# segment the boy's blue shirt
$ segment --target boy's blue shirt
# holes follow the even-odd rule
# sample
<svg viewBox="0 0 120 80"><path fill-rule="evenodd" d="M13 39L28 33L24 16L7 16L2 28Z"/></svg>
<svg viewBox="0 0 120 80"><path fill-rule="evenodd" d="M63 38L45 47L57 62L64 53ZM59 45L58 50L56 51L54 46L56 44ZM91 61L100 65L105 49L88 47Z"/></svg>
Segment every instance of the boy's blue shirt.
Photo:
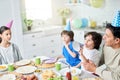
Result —
<svg viewBox="0 0 120 80"><path fill-rule="evenodd" d="M63 48L63 54L66 59L66 60L71 66L75 66L81 62L81 60L79 58L79 53L73 49L72 43L73 45L73 43L72 40L68 46L70 50L76 54L76 57L74 58L71 56L65 47L64 45Z"/></svg>

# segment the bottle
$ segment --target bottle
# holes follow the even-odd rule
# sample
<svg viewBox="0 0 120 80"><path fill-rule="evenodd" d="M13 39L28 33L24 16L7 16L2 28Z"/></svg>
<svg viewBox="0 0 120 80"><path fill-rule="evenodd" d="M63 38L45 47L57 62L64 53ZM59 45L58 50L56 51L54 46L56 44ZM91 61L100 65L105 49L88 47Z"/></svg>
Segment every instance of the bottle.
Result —
<svg viewBox="0 0 120 80"><path fill-rule="evenodd" d="M71 72L70 71L66 73L66 76L67 80L72 80Z"/></svg>

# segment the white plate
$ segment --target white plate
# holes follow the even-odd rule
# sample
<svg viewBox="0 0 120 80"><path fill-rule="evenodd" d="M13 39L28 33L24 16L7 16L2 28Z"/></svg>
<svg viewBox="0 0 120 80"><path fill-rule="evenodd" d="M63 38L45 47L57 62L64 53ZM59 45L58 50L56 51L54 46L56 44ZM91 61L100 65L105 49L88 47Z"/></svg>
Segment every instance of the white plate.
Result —
<svg viewBox="0 0 120 80"><path fill-rule="evenodd" d="M22 66L24 67L20 67L16 69L16 72L23 74L29 74L34 72L37 68L33 66Z"/></svg>
<svg viewBox="0 0 120 80"><path fill-rule="evenodd" d="M78 75L81 74L81 70L78 68L71 67L70 69L72 76ZM62 76L66 76L66 73L69 72L69 68L64 68L60 70L60 72Z"/></svg>
<svg viewBox="0 0 120 80"><path fill-rule="evenodd" d="M8 66L7 68L7 65L0 65L0 66L0 72L7 70ZM3 68L1 68L1 67L5 67Z"/></svg>
<svg viewBox="0 0 120 80"><path fill-rule="evenodd" d="M28 64L32 61L28 60L23 60L16 62L15 65L19 66L23 66Z"/></svg>
<svg viewBox="0 0 120 80"><path fill-rule="evenodd" d="M0 80L16 80L16 76L13 74L8 74L4 75L1 77L0 76Z"/></svg>

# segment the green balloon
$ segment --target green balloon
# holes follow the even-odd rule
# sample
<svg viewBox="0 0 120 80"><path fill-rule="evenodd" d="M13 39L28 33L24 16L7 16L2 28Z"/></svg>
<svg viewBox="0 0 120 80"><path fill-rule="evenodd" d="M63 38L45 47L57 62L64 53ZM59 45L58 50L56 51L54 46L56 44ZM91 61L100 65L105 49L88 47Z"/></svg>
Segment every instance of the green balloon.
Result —
<svg viewBox="0 0 120 80"><path fill-rule="evenodd" d="M81 19L77 19L73 20L73 26L76 28L81 28L82 24L82 23Z"/></svg>
<svg viewBox="0 0 120 80"><path fill-rule="evenodd" d="M92 6L96 8L98 8L102 6L104 1L105 0L90 0L91 7Z"/></svg>

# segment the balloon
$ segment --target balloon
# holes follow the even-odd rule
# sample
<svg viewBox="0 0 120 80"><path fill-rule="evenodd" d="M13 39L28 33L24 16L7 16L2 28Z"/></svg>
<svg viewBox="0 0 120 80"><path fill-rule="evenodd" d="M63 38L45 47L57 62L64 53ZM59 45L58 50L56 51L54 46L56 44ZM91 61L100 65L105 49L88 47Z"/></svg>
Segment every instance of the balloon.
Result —
<svg viewBox="0 0 120 80"><path fill-rule="evenodd" d="M76 19L72 21L73 26L77 28L80 28L82 25L82 21L80 19Z"/></svg>
<svg viewBox="0 0 120 80"><path fill-rule="evenodd" d="M90 0L91 7L92 6L96 8L98 8L102 6L104 1L105 0Z"/></svg>
<svg viewBox="0 0 120 80"><path fill-rule="evenodd" d="M82 27L87 27L88 25L88 19L84 18L81 19L82 23Z"/></svg>

